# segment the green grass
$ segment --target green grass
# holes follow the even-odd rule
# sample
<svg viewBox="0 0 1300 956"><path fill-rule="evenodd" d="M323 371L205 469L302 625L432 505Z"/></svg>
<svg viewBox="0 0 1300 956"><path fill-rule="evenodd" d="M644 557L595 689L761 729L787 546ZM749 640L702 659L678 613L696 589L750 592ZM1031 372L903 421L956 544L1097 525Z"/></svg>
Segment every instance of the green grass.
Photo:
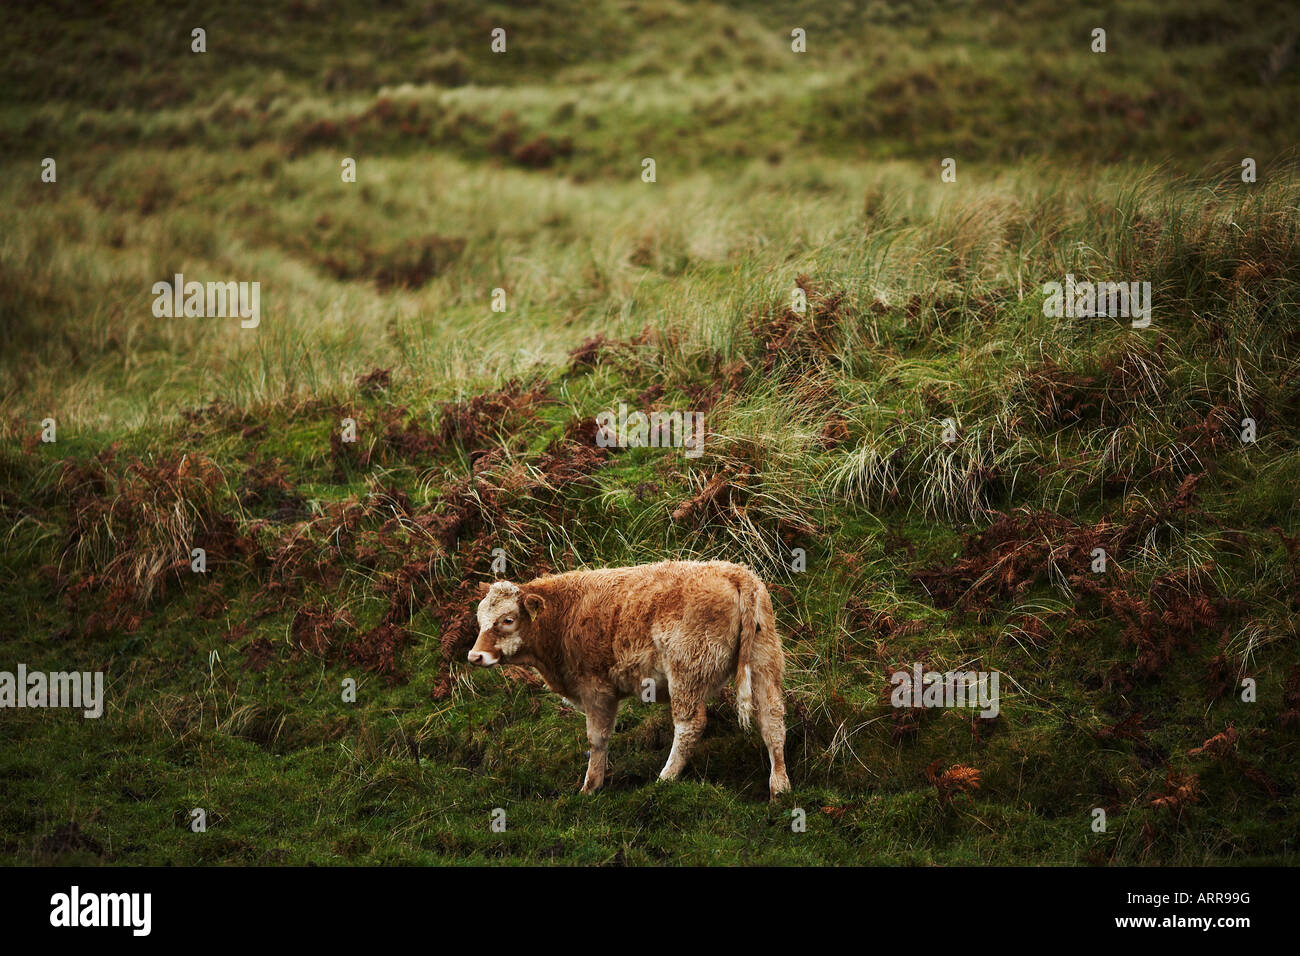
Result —
<svg viewBox="0 0 1300 956"><path fill-rule="evenodd" d="M791 21L782 4L415 5L196 9L108 5L94 21L28 10L6 31L0 124L0 668L105 670L109 705L98 722L64 711L0 710L0 860L11 863L1293 864L1299 816L1296 488L1300 473L1300 174L1293 163L1296 13L1207 2L1074 11L980 3L820 4ZM581 717L522 673L467 671L453 631L476 581L492 579L492 548L504 548L510 576L689 556L748 561L771 583L788 658L790 797L767 804L765 755L724 694L682 782L656 783L672 734L667 708L625 702L614 734L607 791L578 796L587 747ZM629 448L590 461L565 435L617 404L706 412L706 454ZM948 710L908 716L887 705L888 673L914 663L1003 674L998 720ZM1154 323L1044 317L1042 288L1065 275L1153 283ZM262 283L262 322L152 316L152 283L174 275ZM930 778L960 764L980 771L980 787L947 800ZM1106 577L1088 576L1092 540L1117 541ZM1002 563L985 562L1010 517L1051 531L1013 530ZM486 52L497 22L511 30L510 55ZM209 29L209 54L187 53L191 25ZM1088 53L1091 26L1108 26L1110 53ZM808 28L810 54L789 53L791 27ZM206 577L187 570L192 546L209 551ZM336 441L344 417L358 421L357 446ZM1231 726L1232 746L1189 753ZM939 180L943 156L958 158L957 183ZM58 158L57 184L38 178L45 155ZM658 182L640 181L641 157L657 158ZM1259 161L1258 182L1240 181L1241 157ZM358 183L340 181L342 157L357 158ZM807 289L808 313L788 311L796 286ZM189 831L193 807L207 810L207 833ZM1243 417L1256 419L1258 441L1238 440ZM1193 796L1160 805L1191 774ZM1257 702L1241 701L1238 681L1257 680ZM725 480L719 499L682 507ZM36 438L52 416L58 443Z"/></svg>

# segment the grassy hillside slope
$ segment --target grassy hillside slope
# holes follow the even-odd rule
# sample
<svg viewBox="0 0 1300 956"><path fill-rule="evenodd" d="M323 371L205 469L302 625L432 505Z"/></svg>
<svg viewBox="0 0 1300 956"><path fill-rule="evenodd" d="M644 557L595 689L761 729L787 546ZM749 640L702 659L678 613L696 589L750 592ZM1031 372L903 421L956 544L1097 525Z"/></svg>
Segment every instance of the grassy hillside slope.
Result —
<svg viewBox="0 0 1300 956"><path fill-rule="evenodd" d="M1293 863L1300 822L1300 553L1300 178L1294 165L1297 17L1291 7L1140 3L1060 15L1052 5L827 3L789 13L783 4L551 2L522 11L471 3L191 7L108 3L76 18L53 5L13 15L0 86L0 668L104 670L109 706L99 721L55 710L0 710L0 860L11 863ZM762 742L737 730L732 698L719 700L684 781L654 784L673 733L666 706L625 702L613 739L608 790L582 798L584 721L527 671L463 669L476 583L492 579L497 548L510 576L692 556L747 561L770 581L787 648L791 796L769 807ZM1001 673L1000 716L890 707L889 674L913 665ZM175 275L262 283L260 327L220 318L154 318L152 284ZM596 448L593 417L617 406L705 412L706 450ZM1045 316L1042 288L1065 277L1152 282L1153 322ZM208 54L188 53L191 27L208 29ZM508 54L487 52L494 25L508 28ZM1108 27L1109 52L1088 52L1092 26ZM792 27L808 29L809 54L790 53ZM58 160L58 183L40 182L44 156ZM357 183L340 181L342 158L357 159ZM208 553L206 575L189 570L194 547ZM190 832L194 807L207 810L208 832ZM1241 182L1244 156L1258 161L1258 181ZM58 442L39 440L44 418L57 420Z"/></svg>

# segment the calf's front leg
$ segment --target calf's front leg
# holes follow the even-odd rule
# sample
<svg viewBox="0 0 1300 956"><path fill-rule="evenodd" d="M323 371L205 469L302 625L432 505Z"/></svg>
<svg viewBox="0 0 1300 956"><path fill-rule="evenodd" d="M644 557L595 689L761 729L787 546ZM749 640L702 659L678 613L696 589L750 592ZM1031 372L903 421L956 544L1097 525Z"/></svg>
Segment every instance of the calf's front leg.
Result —
<svg viewBox="0 0 1300 956"><path fill-rule="evenodd" d="M600 697L585 702L586 724L590 750L589 762L581 793L591 793L603 785L607 768L608 744L614 727L618 704L617 699L610 697Z"/></svg>

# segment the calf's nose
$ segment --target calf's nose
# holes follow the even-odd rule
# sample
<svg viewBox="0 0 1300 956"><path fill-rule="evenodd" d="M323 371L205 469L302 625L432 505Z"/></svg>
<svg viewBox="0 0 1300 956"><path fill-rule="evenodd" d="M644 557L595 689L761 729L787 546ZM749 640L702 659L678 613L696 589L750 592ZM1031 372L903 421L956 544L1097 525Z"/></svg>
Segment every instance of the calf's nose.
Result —
<svg viewBox="0 0 1300 956"><path fill-rule="evenodd" d="M483 652L476 650L471 650L468 655L469 662L476 665L481 664L485 656Z"/></svg>

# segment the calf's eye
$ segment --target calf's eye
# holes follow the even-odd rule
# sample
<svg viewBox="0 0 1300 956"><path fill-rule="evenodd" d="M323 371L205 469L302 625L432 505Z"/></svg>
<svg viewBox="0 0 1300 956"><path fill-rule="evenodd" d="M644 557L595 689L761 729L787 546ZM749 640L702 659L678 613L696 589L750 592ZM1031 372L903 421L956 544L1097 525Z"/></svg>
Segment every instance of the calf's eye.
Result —
<svg viewBox="0 0 1300 956"><path fill-rule="evenodd" d="M507 625L513 624L515 620L511 617L507 617L503 619L503 623Z"/></svg>

